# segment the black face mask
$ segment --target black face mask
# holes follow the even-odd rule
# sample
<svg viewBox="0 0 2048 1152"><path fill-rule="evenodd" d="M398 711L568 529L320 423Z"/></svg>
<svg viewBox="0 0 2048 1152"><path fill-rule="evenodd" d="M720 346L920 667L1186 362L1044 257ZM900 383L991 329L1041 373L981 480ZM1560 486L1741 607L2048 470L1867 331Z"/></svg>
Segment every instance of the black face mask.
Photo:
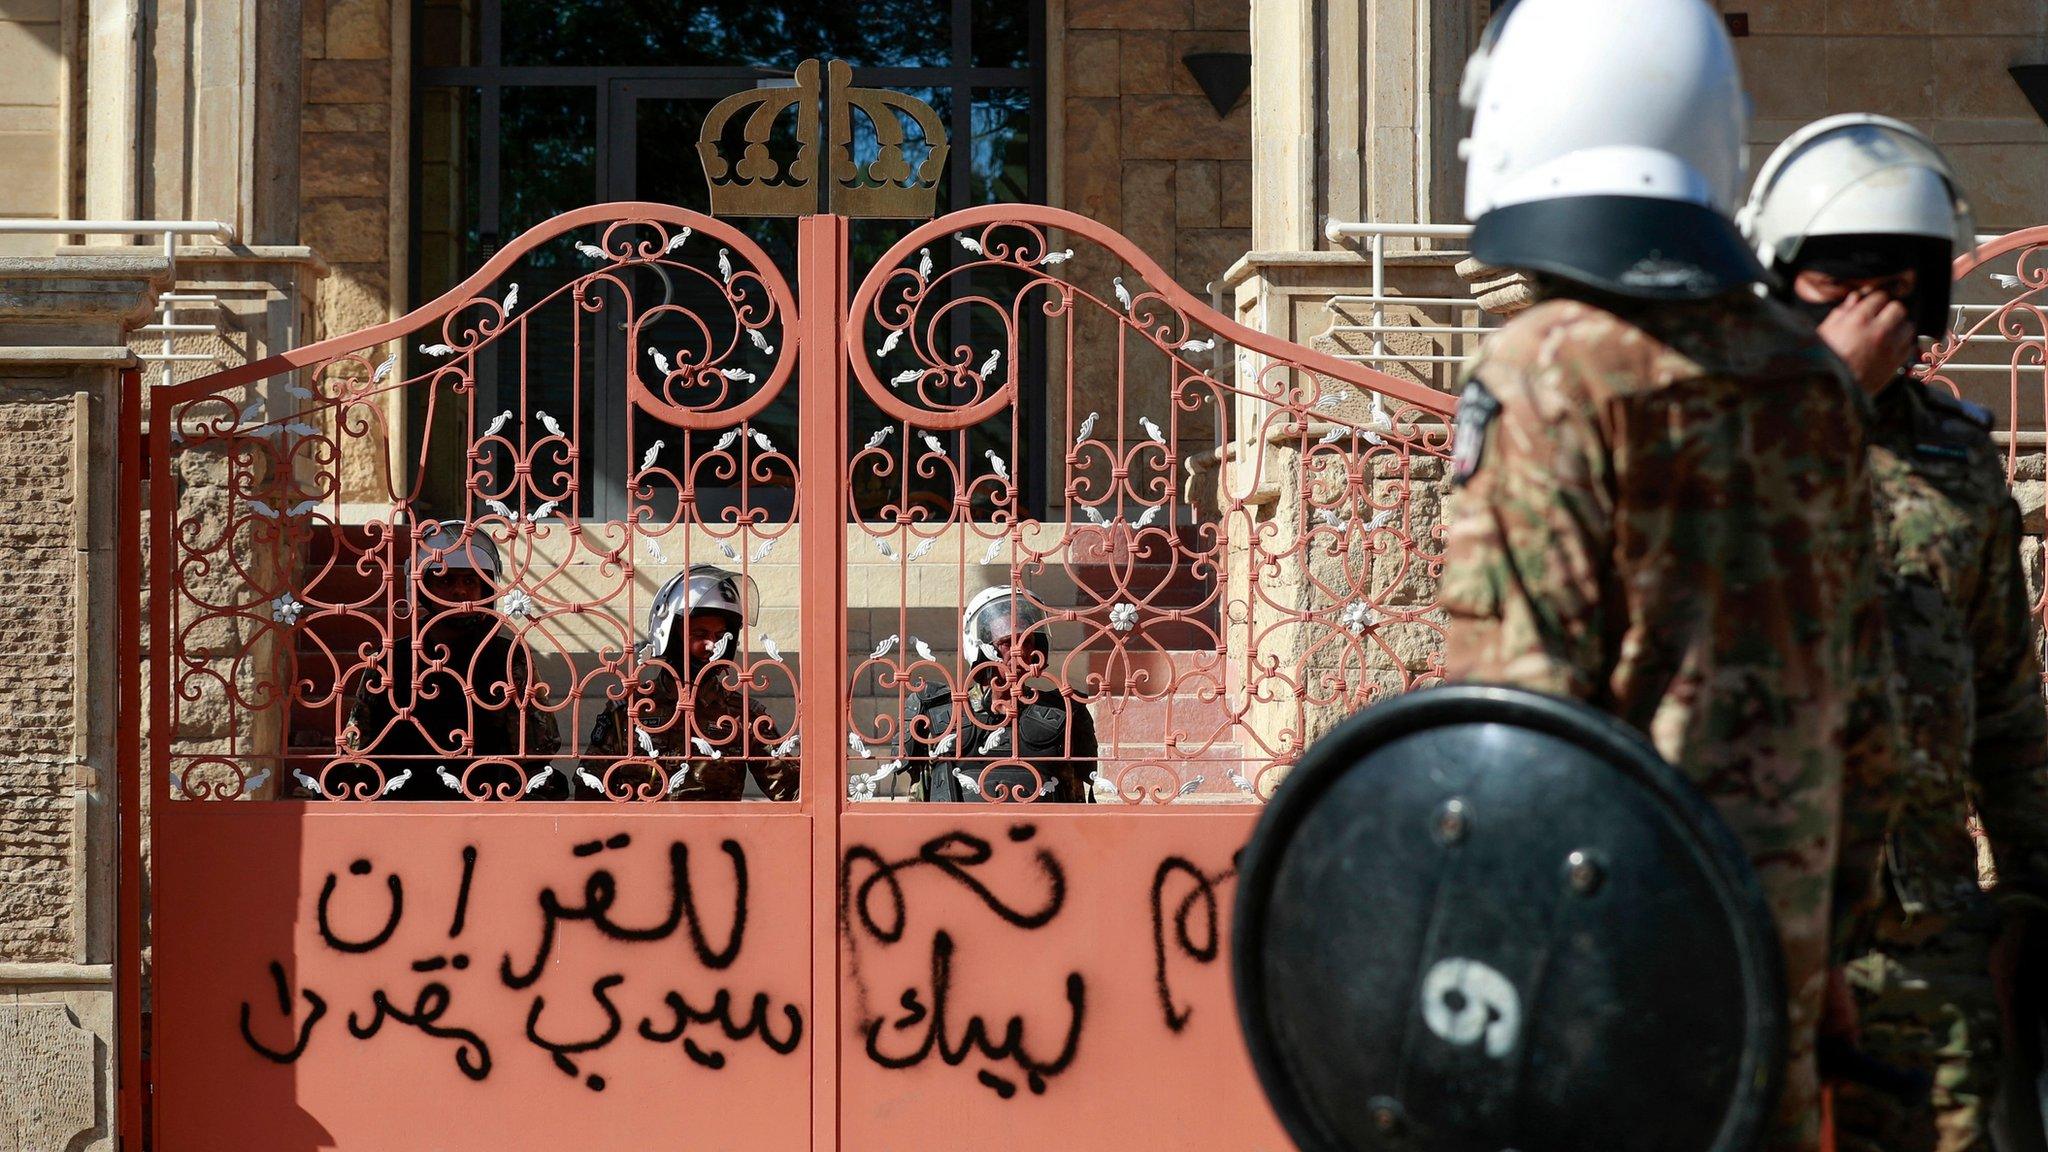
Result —
<svg viewBox="0 0 2048 1152"><path fill-rule="evenodd" d="M1817 328L1843 302L1811 302L1788 293L1782 300L1787 306L1807 320L1809 324Z"/></svg>

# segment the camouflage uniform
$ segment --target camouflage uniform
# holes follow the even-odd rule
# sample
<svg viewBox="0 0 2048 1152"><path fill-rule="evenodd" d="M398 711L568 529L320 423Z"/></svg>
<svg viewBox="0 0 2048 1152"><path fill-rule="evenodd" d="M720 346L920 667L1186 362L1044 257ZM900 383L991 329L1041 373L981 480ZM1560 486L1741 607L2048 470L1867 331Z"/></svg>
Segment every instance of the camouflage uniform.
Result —
<svg viewBox="0 0 2048 1152"><path fill-rule="evenodd" d="M1972 799L1979 806L2005 885L2048 892L2048 718L2020 554L2020 520L1982 410L1902 377L1879 396L1870 468L1877 496L1889 620L1900 673L1909 752L1902 780L1903 812L1886 845L1887 898L1871 950L1851 964L1850 979L1861 1007L1864 1052L1884 1062L1932 1074L1932 1097L1906 1101L1866 1086L1844 1083L1837 1092L1838 1127L1844 1151L1957 1152L1990 1148L1988 1106L1998 1086L1999 1012L1989 973L1991 947L2000 925L1999 911L1978 883L1978 852L1968 829Z"/></svg>
<svg viewBox="0 0 2048 1152"><path fill-rule="evenodd" d="M705 674L687 702L681 700L675 677L664 674L638 699L652 702L640 715L641 722L630 748L626 736L628 700L610 705L596 720L585 749L584 772L605 783L608 792L624 795L627 788L657 788L661 782L642 765L618 764L619 758L657 759L667 777L668 798L682 800L738 801L744 796L744 775L750 773L770 800L795 801L799 792L800 767L782 742L772 718L759 700L743 696L717 674ZM598 797L603 795L587 788L585 793ZM649 731L650 726L666 726L660 731Z"/></svg>
<svg viewBox="0 0 2048 1152"><path fill-rule="evenodd" d="M1830 353L1786 310L1740 291L1695 304L1553 299L1530 308L1491 338L1472 367L1459 415L1458 473L1464 485L1449 536L1440 599L1449 616L1446 669L1449 679L1507 683L1585 700L1633 724L1716 805L1750 853L1779 924L1791 1001L1790 1067L1770 1148L1817 1149L1819 1084L1812 1049L1830 951L1831 912L1873 894L1883 805L1844 809L1844 783L1881 795L1897 754L1860 427L1866 406ZM1837 870L1838 853L1869 868Z"/></svg>
<svg viewBox="0 0 2048 1152"><path fill-rule="evenodd" d="M387 781L410 769L412 776L388 795L395 800L466 799L460 788L450 786L440 770L459 780L467 763L486 756L516 759L529 781L547 767L546 759L561 748L556 714L536 705L522 709L518 703L530 681L530 657L525 646L497 631L465 657L453 657L445 668L431 668L427 654L414 654L407 643L396 649L389 688L358 693L343 739L381 767ZM567 796L566 780L552 775L528 796L545 799ZM517 783L507 772L470 781L476 790ZM471 745L466 757L451 754L467 734ZM410 708L409 719L397 719L399 707Z"/></svg>

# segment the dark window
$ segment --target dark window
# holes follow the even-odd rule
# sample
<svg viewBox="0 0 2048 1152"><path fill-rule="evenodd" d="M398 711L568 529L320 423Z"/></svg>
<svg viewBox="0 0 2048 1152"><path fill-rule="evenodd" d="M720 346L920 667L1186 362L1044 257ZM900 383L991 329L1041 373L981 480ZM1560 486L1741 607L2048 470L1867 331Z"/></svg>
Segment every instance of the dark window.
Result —
<svg viewBox="0 0 2048 1152"><path fill-rule="evenodd" d="M415 7L414 180L411 300L423 304L462 280L507 240L558 213L595 202L650 199L708 212L708 195L694 147L704 115L723 96L784 77L804 58L840 58L853 65L855 84L907 91L929 102L946 122L953 148L937 205L941 212L983 203L1044 200L1043 4L1034 0L631 0L418 0ZM480 366L479 414L511 406L586 413L582 517L606 520L623 514L622 479L626 472L623 391L592 374L607 358L601 341L573 341L564 314L555 333L539 322L528 338L523 374L510 352ZM428 453L421 502L438 515L464 514L460 462L466 430L449 417L465 406L442 396L429 428L427 388L410 395L409 463ZM853 227L851 273L857 277L915 222L863 221ZM588 269L568 259L531 259L520 269L522 299L534 300ZM760 242L794 282L795 220L735 220ZM795 396L793 391L753 422L791 450L797 441ZM862 442L883 418L856 392L848 436ZM678 436L636 413L635 443ZM1044 507L1043 476L1020 474L1028 507ZM1042 379L1025 379L1026 411L1041 411ZM568 361L584 358L582 396L570 396ZM1022 443L1010 455L1022 464L1038 458L1037 444ZM961 450L978 458L982 445L962 437Z"/></svg>

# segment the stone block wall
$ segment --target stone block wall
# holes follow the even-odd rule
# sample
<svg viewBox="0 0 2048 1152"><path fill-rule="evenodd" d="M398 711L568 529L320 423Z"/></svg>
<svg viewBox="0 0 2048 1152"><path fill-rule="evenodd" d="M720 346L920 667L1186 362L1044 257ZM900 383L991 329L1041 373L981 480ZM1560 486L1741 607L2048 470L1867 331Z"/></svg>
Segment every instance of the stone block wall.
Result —
<svg viewBox="0 0 2048 1152"><path fill-rule="evenodd" d="M0 72L0 156L5 158L6 179L0 181L0 217L58 218L68 183L62 176L70 157L68 103L63 98L73 73L67 45L72 29L61 20L65 6L57 0L6 0L0 3L0 59L8 63ZM0 234L0 256L48 253L57 237Z"/></svg>
<svg viewBox="0 0 2048 1152"><path fill-rule="evenodd" d="M318 291L313 340L355 331L390 319L404 312L408 256L405 240L409 187L407 122L411 83L405 68L408 0L300 0L304 103L300 120L300 241L332 268ZM383 478L371 452L357 452L350 458L364 465L342 479L349 499L373 500L383 492ZM394 391L384 396L384 427L404 428L403 395ZM398 444L385 445L394 463L403 456Z"/></svg>
<svg viewBox="0 0 2048 1152"><path fill-rule="evenodd" d="M1718 0L1723 13L1744 15L1749 34L1734 40L1744 79L1754 102L1752 170L1781 139L1812 119L1839 112L1874 112L1898 117L1928 131L1956 165L1973 200L1980 230L2004 232L2048 222L2048 129L2006 71L2010 64L2048 62L2048 7L2037 0Z"/></svg>

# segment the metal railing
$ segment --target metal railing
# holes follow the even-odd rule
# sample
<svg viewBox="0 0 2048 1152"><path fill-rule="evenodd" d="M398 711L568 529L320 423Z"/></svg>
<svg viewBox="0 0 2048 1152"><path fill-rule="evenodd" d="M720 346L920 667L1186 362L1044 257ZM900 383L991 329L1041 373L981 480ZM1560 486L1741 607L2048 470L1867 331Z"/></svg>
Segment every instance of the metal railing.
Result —
<svg viewBox="0 0 2048 1152"><path fill-rule="evenodd" d="M1442 296L1389 295L1386 268L1388 240L1396 239L1433 240L1464 240L1472 233L1471 225L1332 221L1325 223L1324 236L1332 243L1360 242L1371 266L1368 292L1333 296L1328 303L1334 312L1369 309L1369 319L1362 323L1334 323L1323 333L1328 336L1362 335L1371 338L1370 352L1338 354L1341 358L1383 369L1391 365L1413 366L1462 363L1470 350L1456 347L1459 338L1475 338L1493 329L1488 323L1461 323L1455 312L1447 321L1435 322L1425 309L1477 310L1472 295ZM1421 353L1389 353L1386 342L1388 332L1419 333L1448 338L1452 346L1446 350ZM1389 306L1417 310L1391 324L1386 314ZM1417 324L1417 317L1432 322Z"/></svg>
<svg viewBox="0 0 2048 1152"><path fill-rule="evenodd" d="M140 360L160 366L160 384L171 384L176 362L213 363L219 358L208 353L179 353L174 342L181 335L219 335L221 319L221 299L215 294L177 292L177 248L179 237L198 236L215 238L227 244L236 241L233 226L221 221L181 220L80 220L0 219L0 234L79 236L88 235L160 235L173 289L158 295L158 321L133 330L138 334L159 336L162 342L158 351L137 353ZM211 317L203 322L180 321L179 313L206 308Z"/></svg>

